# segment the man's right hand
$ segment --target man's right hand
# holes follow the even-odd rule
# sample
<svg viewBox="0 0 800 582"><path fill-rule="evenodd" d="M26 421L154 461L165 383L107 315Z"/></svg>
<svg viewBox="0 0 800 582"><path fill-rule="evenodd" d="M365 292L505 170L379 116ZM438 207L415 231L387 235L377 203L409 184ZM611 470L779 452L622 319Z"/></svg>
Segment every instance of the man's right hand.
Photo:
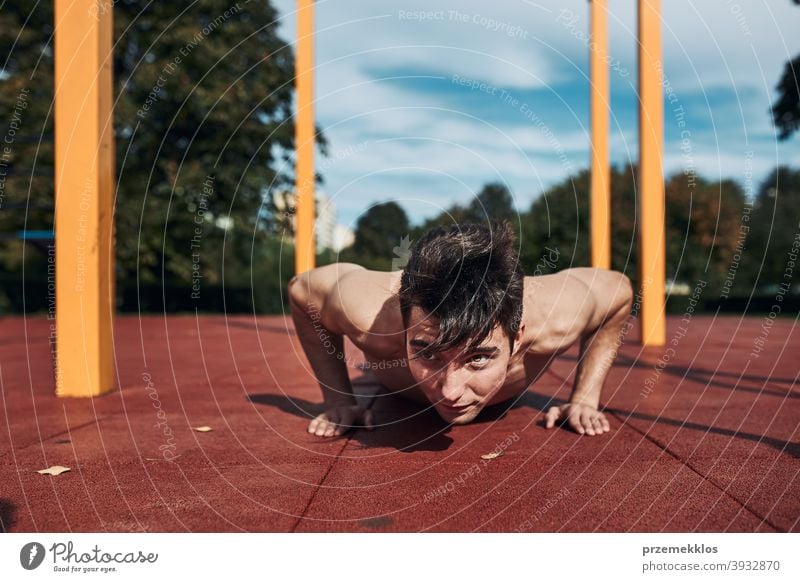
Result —
<svg viewBox="0 0 800 582"><path fill-rule="evenodd" d="M343 405L332 407L316 417L309 423L308 432L317 436L325 437L340 436L355 426L362 426L370 431L374 428L372 411L358 405Z"/></svg>

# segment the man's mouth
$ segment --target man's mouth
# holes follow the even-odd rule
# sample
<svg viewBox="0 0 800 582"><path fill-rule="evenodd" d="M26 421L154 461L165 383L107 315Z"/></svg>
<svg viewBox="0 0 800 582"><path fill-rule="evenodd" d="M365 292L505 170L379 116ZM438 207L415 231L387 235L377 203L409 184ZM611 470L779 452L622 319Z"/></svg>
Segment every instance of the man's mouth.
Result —
<svg viewBox="0 0 800 582"><path fill-rule="evenodd" d="M453 412L459 412L457 413L463 412L470 408L471 408L472 404L460 405L449 405L444 403L440 403L440 406L446 410Z"/></svg>

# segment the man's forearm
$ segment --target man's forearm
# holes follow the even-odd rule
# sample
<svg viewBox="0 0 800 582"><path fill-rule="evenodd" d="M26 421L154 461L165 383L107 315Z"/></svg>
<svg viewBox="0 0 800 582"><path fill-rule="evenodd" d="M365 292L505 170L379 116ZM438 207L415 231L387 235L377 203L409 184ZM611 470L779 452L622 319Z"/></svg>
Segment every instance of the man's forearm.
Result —
<svg viewBox="0 0 800 582"><path fill-rule="evenodd" d="M297 305L294 301L290 301L292 317L295 324L296 332L322 390L325 405L347 405L356 404L347 370L344 349L344 340L342 335L332 333L322 325L319 311L303 306Z"/></svg>
<svg viewBox="0 0 800 582"><path fill-rule="evenodd" d="M594 332L582 338L581 343L580 355L573 392L569 402L576 404L585 404L595 408L599 407L600 397L605 380L617 353L620 335L624 324L629 315L627 306L605 322Z"/></svg>

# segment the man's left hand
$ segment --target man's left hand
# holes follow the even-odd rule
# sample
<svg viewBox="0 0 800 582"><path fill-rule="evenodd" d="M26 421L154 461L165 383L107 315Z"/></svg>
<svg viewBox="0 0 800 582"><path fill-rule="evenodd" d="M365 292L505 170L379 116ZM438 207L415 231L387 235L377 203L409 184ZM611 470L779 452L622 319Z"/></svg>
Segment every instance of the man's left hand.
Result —
<svg viewBox="0 0 800 582"><path fill-rule="evenodd" d="M576 432L582 435L585 434L590 436L599 435L610 431L610 426L604 414L592 406L584 404L567 404L559 406L554 406L549 409L545 417L547 430L553 427L558 423L565 423Z"/></svg>

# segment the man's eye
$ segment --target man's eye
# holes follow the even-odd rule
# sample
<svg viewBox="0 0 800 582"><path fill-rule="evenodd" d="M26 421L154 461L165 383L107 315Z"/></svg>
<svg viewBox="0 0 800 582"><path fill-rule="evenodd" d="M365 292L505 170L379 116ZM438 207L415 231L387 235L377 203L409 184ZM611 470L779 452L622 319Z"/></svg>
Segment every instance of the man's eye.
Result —
<svg viewBox="0 0 800 582"><path fill-rule="evenodd" d="M473 356L470 360L470 363L482 365L487 363L488 362L490 358L486 355L480 354L482 355L477 355Z"/></svg>
<svg viewBox="0 0 800 582"><path fill-rule="evenodd" d="M426 353L421 351L416 353L416 357L424 361L432 361L436 359L436 354L430 353Z"/></svg>

